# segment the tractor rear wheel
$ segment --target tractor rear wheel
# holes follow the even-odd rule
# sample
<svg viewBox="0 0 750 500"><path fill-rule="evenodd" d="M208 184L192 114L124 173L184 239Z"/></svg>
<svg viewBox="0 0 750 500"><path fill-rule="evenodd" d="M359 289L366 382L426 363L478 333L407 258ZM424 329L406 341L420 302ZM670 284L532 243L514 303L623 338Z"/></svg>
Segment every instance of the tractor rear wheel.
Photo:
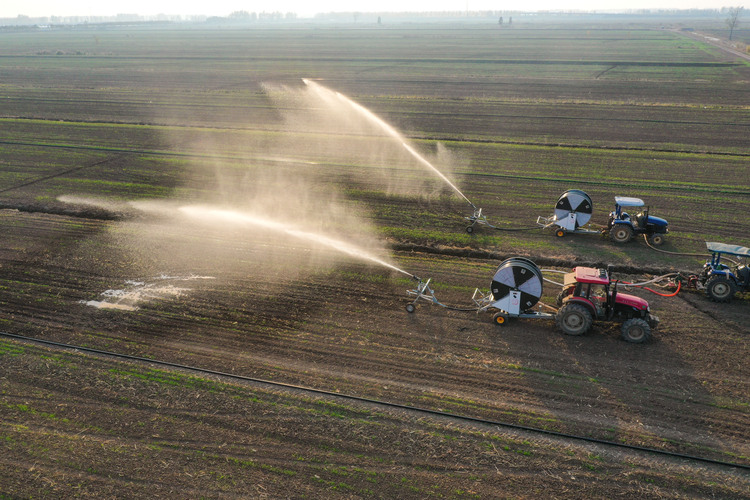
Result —
<svg viewBox="0 0 750 500"><path fill-rule="evenodd" d="M706 294L712 301L719 302L729 302L737 291L734 282L729 278L722 275L718 275L710 278L706 283Z"/></svg>
<svg viewBox="0 0 750 500"><path fill-rule="evenodd" d="M627 341L633 343L642 343L647 341L651 335L651 328L647 321L641 318L632 318L625 321L622 326L622 338Z"/></svg>
<svg viewBox="0 0 750 500"><path fill-rule="evenodd" d="M612 241L619 244L623 244L628 242L632 239L633 235L633 229L629 226L625 224L615 224L610 231L610 237Z"/></svg>
<svg viewBox="0 0 750 500"><path fill-rule="evenodd" d="M663 234L657 233L655 233L648 237L648 242L653 246L661 246L664 242L665 239Z"/></svg>
<svg viewBox="0 0 750 500"><path fill-rule="evenodd" d="M568 335L582 335L590 329L593 323L593 317L589 310L584 305L573 303L568 303L559 309L555 319L558 327L562 332Z"/></svg>

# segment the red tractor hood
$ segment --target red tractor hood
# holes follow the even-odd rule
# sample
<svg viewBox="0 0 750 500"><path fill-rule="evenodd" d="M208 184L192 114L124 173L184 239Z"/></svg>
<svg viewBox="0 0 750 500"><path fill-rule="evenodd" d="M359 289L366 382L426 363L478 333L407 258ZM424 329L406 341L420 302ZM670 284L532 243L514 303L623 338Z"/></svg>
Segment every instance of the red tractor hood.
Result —
<svg viewBox="0 0 750 500"><path fill-rule="evenodd" d="M628 306L633 307L639 310L647 310L649 306L646 300L636 296L624 293L617 293L616 299L616 303Z"/></svg>

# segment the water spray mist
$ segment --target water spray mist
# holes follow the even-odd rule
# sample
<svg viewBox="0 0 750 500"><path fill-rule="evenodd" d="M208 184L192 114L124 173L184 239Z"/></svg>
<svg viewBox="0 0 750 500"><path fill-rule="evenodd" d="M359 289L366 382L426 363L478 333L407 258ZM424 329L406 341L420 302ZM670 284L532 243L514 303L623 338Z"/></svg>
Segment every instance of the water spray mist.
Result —
<svg viewBox="0 0 750 500"><path fill-rule="evenodd" d="M332 238L320 233L314 233L300 230L284 223L253 214L242 212L197 206L184 206L179 208L180 212L192 218L214 223L220 221L237 224L249 224L271 230L313 243L322 245L360 260L369 261L388 268L418 280L419 278L350 243Z"/></svg>
<svg viewBox="0 0 750 500"><path fill-rule="evenodd" d="M400 133L379 117L366 108L342 94L328 89L308 79L301 80L309 87L321 95L335 96L339 100L345 103L367 119L369 121L375 124L389 136L398 141L405 150L411 155L421 164L426 167L446 183L468 203L475 211L477 208L463 193L456 185L452 182L439 170L407 143L405 138Z"/></svg>

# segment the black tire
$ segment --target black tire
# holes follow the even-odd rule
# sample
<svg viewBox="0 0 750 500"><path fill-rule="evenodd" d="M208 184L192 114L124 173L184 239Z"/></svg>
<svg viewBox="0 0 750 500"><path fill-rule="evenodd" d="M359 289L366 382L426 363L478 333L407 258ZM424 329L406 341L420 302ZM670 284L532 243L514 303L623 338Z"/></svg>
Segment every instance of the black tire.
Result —
<svg viewBox="0 0 750 500"><path fill-rule="evenodd" d="M560 228L555 231L555 236L559 238L563 238L566 234L566 230L564 228Z"/></svg>
<svg viewBox="0 0 750 500"><path fill-rule="evenodd" d="M408 314L409 313L414 313L416 309L415 305L411 303L408 303L405 308Z"/></svg>
<svg viewBox="0 0 750 500"><path fill-rule="evenodd" d="M721 275L710 277L706 283L706 294L712 301L719 302L730 302L736 292L736 287L733 281L728 277Z"/></svg>
<svg viewBox="0 0 750 500"><path fill-rule="evenodd" d="M645 319L639 318L632 318L625 321L622 326L622 338L627 341L633 343L643 343L649 340L651 336L651 327Z"/></svg>
<svg viewBox="0 0 750 500"><path fill-rule="evenodd" d="M582 335L590 329L593 323L593 318L589 310L583 305L575 303L568 303L560 308L555 318L556 323L559 329L565 334L577 336Z"/></svg>
<svg viewBox="0 0 750 500"><path fill-rule="evenodd" d="M664 235L660 233L655 233L648 237L648 242L653 246L660 246L664 243L665 239Z"/></svg>
<svg viewBox="0 0 750 500"><path fill-rule="evenodd" d="M615 224L610 231L610 239L614 242L620 244L624 244L628 242L632 239L633 235L633 229L629 226L625 224Z"/></svg>
<svg viewBox="0 0 750 500"><path fill-rule="evenodd" d="M468 234L472 234L474 231L474 227L472 226L468 226L466 227L466 231Z"/></svg>
<svg viewBox="0 0 750 500"><path fill-rule="evenodd" d="M507 324L508 318L507 314L502 313L498 312L493 317L493 323L497 326L502 326L506 324Z"/></svg>
<svg viewBox="0 0 750 500"><path fill-rule="evenodd" d="M564 298L573 293L574 287L566 287L568 288L563 288L558 294L556 297L556 304L558 307L562 306L563 300Z"/></svg>

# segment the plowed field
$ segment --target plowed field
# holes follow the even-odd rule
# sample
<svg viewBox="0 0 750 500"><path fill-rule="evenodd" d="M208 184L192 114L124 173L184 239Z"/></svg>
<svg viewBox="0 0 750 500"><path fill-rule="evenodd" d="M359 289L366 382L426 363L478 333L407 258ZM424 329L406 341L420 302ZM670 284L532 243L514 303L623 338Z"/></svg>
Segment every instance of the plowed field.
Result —
<svg viewBox="0 0 750 500"><path fill-rule="evenodd" d="M591 332L578 338L560 334L551 320L513 320L501 329L489 316L421 303L413 315L405 311L412 274L430 279L441 303L468 308L475 288L486 290L501 259L519 254L534 259L553 281L576 265L613 265L616 277L633 282L674 271L697 273L705 260L705 240L750 246L750 188L747 181L750 66L680 33L646 26L624 29L548 28L517 23L511 31L494 26L363 29L103 29L2 33L0 127L0 321L4 332L299 386L743 465L745 469L656 455L390 408L28 343L0 338L0 483L8 497L535 498L747 498L750 487L750 384L747 369L750 307L747 293L726 304L713 303L697 290L666 298L636 289L662 321L650 342L636 345L621 340L619 325L597 322ZM533 228L538 215L549 216L560 193L583 188L594 201L593 225L603 225L616 195L639 196L671 224L664 249L681 255L654 252L639 240L620 247L596 235L569 235L559 240L547 231L464 230L472 207L402 151L402 145L345 113L325 113L309 105L301 78L311 78L365 106L402 133L407 143L452 178L463 193L502 229ZM187 204L251 210L294 227L291 233L260 225L197 224L174 215ZM304 240L300 232L354 242L407 274ZM552 305L560 287L546 283L542 302Z"/></svg>

